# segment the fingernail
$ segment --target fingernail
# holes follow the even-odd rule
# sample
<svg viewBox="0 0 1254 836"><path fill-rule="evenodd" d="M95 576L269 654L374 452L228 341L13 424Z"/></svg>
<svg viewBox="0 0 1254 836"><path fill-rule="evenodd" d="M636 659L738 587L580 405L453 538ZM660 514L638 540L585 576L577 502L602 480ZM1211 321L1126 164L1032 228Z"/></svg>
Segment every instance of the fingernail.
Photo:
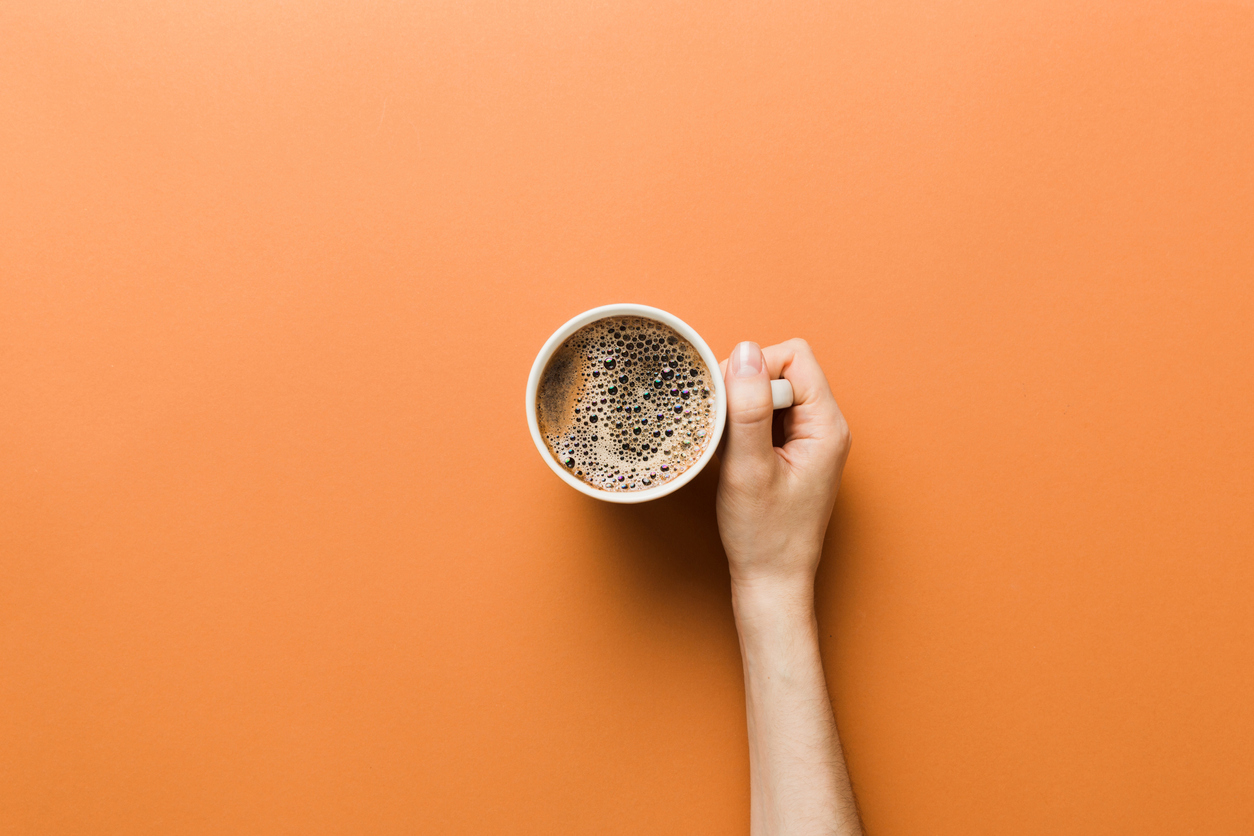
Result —
<svg viewBox="0 0 1254 836"><path fill-rule="evenodd" d="M762 355L760 347L756 343L749 341L738 343L732 354L731 365L733 374L738 377L754 376L762 371Z"/></svg>

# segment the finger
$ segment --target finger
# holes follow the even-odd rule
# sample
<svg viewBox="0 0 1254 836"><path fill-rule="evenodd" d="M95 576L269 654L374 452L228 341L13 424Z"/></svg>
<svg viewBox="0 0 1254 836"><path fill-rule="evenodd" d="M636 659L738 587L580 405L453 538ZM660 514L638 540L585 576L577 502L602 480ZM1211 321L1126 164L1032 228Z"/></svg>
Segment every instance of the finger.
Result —
<svg viewBox="0 0 1254 836"><path fill-rule="evenodd" d="M728 420L725 436L724 463L766 464L774 460L771 432L773 409L767 366L761 350L754 342L742 342L735 347L724 371L724 380L727 393Z"/></svg>
<svg viewBox="0 0 1254 836"><path fill-rule="evenodd" d="M772 379L785 378L793 385L795 405L814 403L827 399L834 400L829 384L808 343L801 339L792 339L783 343L767 347L762 350L767 366L768 373Z"/></svg>
<svg viewBox="0 0 1254 836"><path fill-rule="evenodd" d="M810 347L804 340L794 339L777 345L766 347L763 352L770 377L783 377L791 382L794 393L794 405L784 414L785 443L798 438L822 438L841 421L840 412L825 375Z"/></svg>

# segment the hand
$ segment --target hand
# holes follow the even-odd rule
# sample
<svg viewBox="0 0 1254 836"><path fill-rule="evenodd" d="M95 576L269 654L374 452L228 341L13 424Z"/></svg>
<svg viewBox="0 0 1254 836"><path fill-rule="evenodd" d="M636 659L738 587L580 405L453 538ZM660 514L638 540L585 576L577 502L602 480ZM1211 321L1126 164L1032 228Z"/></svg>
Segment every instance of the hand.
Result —
<svg viewBox="0 0 1254 836"><path fill-rule="evenodd" d="M793 836L815 833L855 836L863 834L823 673L814 608L813 584L824 536L850 446L849 428L808 345L799 339L762 350L753 342L740 342L722 368L728 397L728 423L724 434L717 502L718 527L729 559L735 616L744 666L749 739L752 836ZM782 414L784 445L772 446L773 409L769 380L782 374L793 385L795 405Z"/></svg>
<svg viewBox="0 0 1254 836"><path fill-rule="evenodd" d="M727 390L728 422L720 454L721 466L717 500L718 525L728 559L734 590L765 588L811 594L823 540L851 442L849 429L809 345L801 339L795 339L763 349L751 341L738 344L729 359L721 364ZM772 445L772 401L769 380L781 376L789 380L794 390L794 406L782 412L784 446Z"/></svg>

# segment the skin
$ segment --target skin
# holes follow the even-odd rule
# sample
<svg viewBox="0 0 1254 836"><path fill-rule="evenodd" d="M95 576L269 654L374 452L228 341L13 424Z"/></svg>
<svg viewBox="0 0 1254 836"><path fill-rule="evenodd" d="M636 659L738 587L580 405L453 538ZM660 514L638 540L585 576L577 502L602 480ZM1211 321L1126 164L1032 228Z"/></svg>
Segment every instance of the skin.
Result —
<svg viewBox="0 0 1254 836"><path fill-rule="evenodd" d="M751 773L751 836L863 835L822 668L814 606L814 580L824 537L850 446L850 432L810 347L800 339L761 349L753 342L741 342L721 366L728 391L728 424L720 454L720 481L717 499L718 528L729 560L733 604L744 666ZM794 406L783 412L784 445L773 447L770 379L788 378L794 389Z"/></svg>

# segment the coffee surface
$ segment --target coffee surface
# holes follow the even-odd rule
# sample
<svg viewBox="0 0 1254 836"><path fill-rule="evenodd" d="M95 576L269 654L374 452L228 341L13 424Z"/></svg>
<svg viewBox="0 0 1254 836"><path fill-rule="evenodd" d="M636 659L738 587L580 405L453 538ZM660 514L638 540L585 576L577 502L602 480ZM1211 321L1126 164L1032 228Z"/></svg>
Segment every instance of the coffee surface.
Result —
<svg viewBox="0 0 1254 836"><path fill-rule="evenodd" d="M610 491L638 491L675 479L698 461L712 439L715 409L710 371L693 346L670 327L649 318L606 317L583 327L563 343L545 366L537 393L537 417L540 430L551 454L572 474L595 488Z"/></svg>

